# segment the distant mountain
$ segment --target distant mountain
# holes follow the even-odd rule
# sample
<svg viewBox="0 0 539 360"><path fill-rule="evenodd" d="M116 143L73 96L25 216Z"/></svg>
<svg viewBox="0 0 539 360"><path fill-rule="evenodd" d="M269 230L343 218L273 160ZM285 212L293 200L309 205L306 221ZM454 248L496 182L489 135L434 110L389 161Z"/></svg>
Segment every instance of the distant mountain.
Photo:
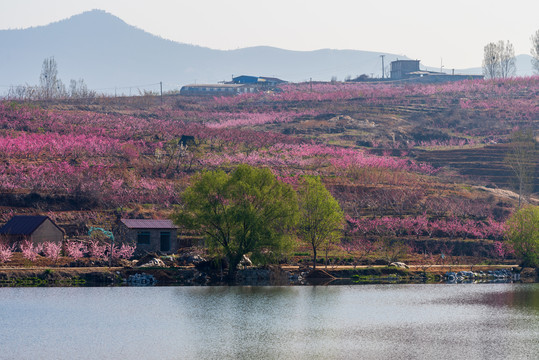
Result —
<svg viewBox="0 0 539 360"><path fill-rule="evenodd" d="M216 83L241 74L277 77L288 81L329 80L334 76L341 81L347 76L354 77L361 74L381 76L381 61L380 56L384 53L352 50L340 50L292 51L262 46L226 51L212 49L170 41L148 33L130 25L105 11L93 10L49 25L25 29L9 30L0 30L0 94L6 92L9 86L23 84L38 84L43 59L53 56L58 64L59 76L67 86L70 79L84 79L89 88L102 92L137 93L137 89L158 90L157 82L163 81L165 90L176 89L187 83ZM404 57L392 54L384 54L386 67L395 59ZM455 71L459 73L480 73L480 69Z"/></svg>

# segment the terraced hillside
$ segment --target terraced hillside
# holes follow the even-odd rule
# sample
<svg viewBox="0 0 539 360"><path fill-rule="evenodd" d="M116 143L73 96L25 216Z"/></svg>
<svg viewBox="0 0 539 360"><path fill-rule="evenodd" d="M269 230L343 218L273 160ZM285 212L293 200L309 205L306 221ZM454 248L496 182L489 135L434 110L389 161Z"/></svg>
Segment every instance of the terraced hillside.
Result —
<svg viewBox="0 0 539 360"><path fill-rule="evenodd" d="M445 167L456 170L461 174L486 185L491 184L496 185L497 187L510 189L516 187L516 181L515 174L505 160L508 150L509 144L499 144L476 148L422 151L414 151L417 155L416 160L422 162L427 162L437 167ZM539 158L531 159L535 164L535 172L532 192L539 193Z"/></svg>

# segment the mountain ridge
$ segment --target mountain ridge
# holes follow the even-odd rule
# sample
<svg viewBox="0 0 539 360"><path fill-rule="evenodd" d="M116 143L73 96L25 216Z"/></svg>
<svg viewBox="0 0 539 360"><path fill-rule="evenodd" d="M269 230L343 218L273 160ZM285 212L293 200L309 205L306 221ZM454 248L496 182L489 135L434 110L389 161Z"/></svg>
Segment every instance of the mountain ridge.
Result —
<svg viewBox="0 0 539 360"><path fill-rule="evenodd" d="M38 84L43 59L54 56L58 66L59 76L65 84L71 79L84 79L90 89L109 90L116 88L124 92L151 84L150 90L157 90L157 83L163 81L165 90L176 89L187 83L212 83L227 80L236 75L246 74L278 77L288 81L329 80L334 76L341 80L348 76L356 76L362 74L380 76L381 70L380 55L385 55L386 67L397 58L407 59L400 55L371 51L323 49L308 51L288 50L270 46L257 46L231 50L221 50L173 41L140 29L105 11L96 9L45 25L21 29L0 30L0 47L5 50L0 53L0 93L5 93L10 86L25 84ZM478 73L476 69L455 70L464 74Z"/></svg>

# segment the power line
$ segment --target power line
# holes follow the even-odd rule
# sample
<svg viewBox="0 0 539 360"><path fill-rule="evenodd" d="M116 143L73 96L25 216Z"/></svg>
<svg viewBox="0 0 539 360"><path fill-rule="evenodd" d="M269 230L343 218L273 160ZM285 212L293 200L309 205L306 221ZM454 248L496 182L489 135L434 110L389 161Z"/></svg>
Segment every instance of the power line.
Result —
<svg viewBox="0 0 539 360"><path fill-rule="evenodd" d="M101 88L93 89L94 91L103 90L110 90L129 89L145 87L151 86L155 86L160 85L160 82L156 82L158 83L144 84L138 85L120 86L109 87L105 88Z"/></svg>

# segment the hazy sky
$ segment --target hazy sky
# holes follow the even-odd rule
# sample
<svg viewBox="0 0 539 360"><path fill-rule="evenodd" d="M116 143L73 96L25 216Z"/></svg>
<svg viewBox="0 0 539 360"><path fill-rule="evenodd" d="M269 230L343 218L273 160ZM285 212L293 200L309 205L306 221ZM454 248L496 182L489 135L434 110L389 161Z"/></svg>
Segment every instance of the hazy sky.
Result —
<svg viewBox="0 0 539 360"><path fill-rule="evenodd" d="M324 48L365 50L393 53L421 60L423 65L439 67L442 59L445 69L477 67L481 65L484 44L500 40L509 40L514 44L516 54L529 54L531 46L530 36L539 29L539 0L452 0L446 1L426 0L230 0L7 0L0 0L0 29L23 28L48 24L91 9L101 9L119 17L128 23L149 32L171 40L218 49L232 49L261 45L267 45L293 50L311 50Z"/></svg>

